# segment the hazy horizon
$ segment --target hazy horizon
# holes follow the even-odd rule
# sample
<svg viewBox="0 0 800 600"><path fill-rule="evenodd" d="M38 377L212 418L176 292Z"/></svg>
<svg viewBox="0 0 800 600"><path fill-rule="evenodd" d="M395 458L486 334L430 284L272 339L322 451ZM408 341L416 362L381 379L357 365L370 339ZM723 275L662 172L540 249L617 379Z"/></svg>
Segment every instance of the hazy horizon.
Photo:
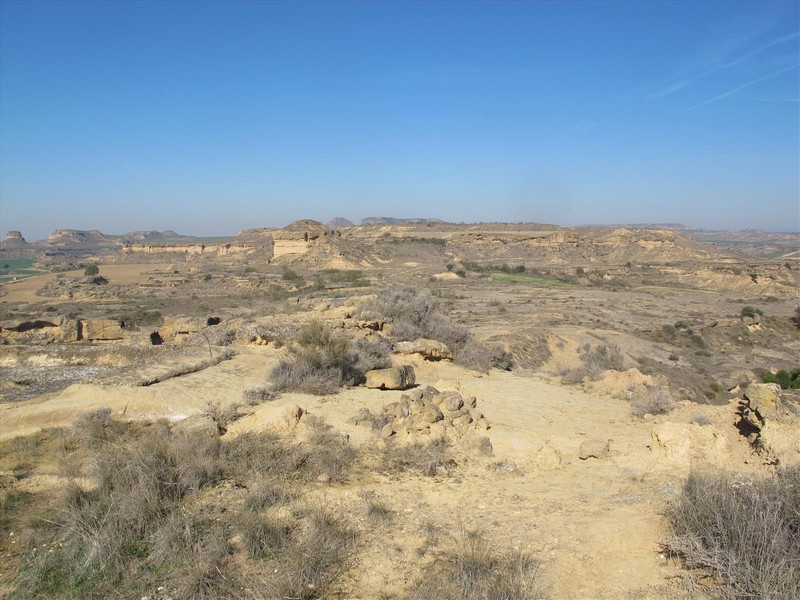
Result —
<svg viewBox="0 0 800 600"><path fill-rule="evenodd" d="M19 230L32 242L57 229L96 229L108 234L170 229L189 236L233 235L242 229L285 225L297 219L343 216L357 223L365 216L436 218L451 222L536 222L570 226L581 224L671 223L716 230L800 231L800 5L795 2L146 2L5 2L0 3L0 231Z"/></svg>

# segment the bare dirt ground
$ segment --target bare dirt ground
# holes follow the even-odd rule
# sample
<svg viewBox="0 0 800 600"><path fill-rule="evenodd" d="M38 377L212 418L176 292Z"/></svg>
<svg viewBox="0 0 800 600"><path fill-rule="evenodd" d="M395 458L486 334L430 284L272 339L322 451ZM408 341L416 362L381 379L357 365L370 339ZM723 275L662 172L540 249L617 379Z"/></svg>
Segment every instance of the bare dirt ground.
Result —
<svg viewBox="0 0 800 600"><path fill-rule="evenodd" d="M454 463L433 476L364 466L339 483L316 482L310 495L349 514L361 533L355 560L335 583L330 598L411 598L418 578L447 559L441 547L429 541L433 530L448 540L478 527L501 547L524 549L541 561L540 576L547 598L700 598L712 595L708 588L695 586L677 560L664 556L665 509L693 467L708 465L743 473L766 474L775 468L777 455L757 451L735 426L742 388L770 372L800 366L800 332L791 321L798 300L797 271L780 264L738 262L686 241L687 262L679 262L680 238L664 234L641 243L650 259L663 247L668 260L654 268L636 250L597 234L585 243L556 237L550 230L515 231L501 226L478 229L403 227L357 228L321 245L290 239L304 252L286 253L270 262L239 256L189 258L177 263L100 264L108 285L66 298L35 295L55 273L8 285L1 301L17 327L0 348L1 393L0 442L71 424L85 412L109 407L115 420L182 422L217 408L238 408L222 439L285 425L287 412L299 405L308 417L321 417L369 458L391 452L396 442L351 419L364 407L377 414L405 392L349 387L323 397L286 391L263 403L243 404L244 391L271 384L269 372L287 353L285 345L301 324L316 321L353 339L380 336L380 325L360 320L356 308L384 288L429 290L452 320L466 325L480 343L499 344L513 356L513 370L474 371L449 361L429 362L417 356L395 355L392 362L414 366L417 390L429 386L475 397L490 429L461 435L454 443ZM27 466L10 454L0 457L0 486L16 492L50 493L70 480L55 462ZM99 342L60 343L61 329L40 327L40 314L81 320L88 314L121 323L119 337ZM621 363L608 370L567 380L581 365L581 347L618 345ZM643 383L668 390L676 406L665 414L634 416L631 400ZM7 539L0 543L2 591L9 592L21 550ZM395 517L379 526L367 521L361 508L365 492L382 499ZM780 465L800 461L800 441L789 436L779 447ZM609 446L601 457L580 458L582 443L592 440ZM476 450L474 439L485 435L491 440L491 453ZM25 319L37 336L26 342ZM469 234L464 245L450 241ZM161 345L149 346L154 332ZM80 279L81 270L63 276Z"/></svg>

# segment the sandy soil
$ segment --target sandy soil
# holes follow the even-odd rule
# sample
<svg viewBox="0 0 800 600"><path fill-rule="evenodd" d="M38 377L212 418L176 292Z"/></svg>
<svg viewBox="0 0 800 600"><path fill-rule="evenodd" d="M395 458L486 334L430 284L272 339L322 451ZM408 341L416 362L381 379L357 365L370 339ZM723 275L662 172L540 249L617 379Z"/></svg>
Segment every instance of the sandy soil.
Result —
<svg viewBox="0 0 800 600"><path fill-rule="evenodd" d="M543 380L497 371L482 375L448 363L429 363L403 359L415 365L418 384L458 390L465 396L477 396L479 408L489 420L493 455L485 457L461 448L457 466L448 477L364 472L346 484L322 488L319 495L332 504L353 507L358 490L369 489L382 496L400 518L388 529L369 530L357 564L340 584L346 598L377 598L381 593L402 594L428 563L437 560L436 551L425 553L422 532L430 523L457 537L459 531L479 526L502 546L527 548L542 560L542 577L554 598L665 598L681 593L672 582L680 570L659 554L658 542L663 534L660 512L666 499L677 490L689 463L670 463L652 449L654 423L632 418L626 402L554 386ZM126 418L180 418L200 412L210 402L239 403L243 390L264 383L264 376L280 355L274 349L247 346L232 359L198 372L146 387L77 384L54 396L0 406L0 438L64 423L85 411L107 406ZM377 411L402 393L353 388L325 398L291 393L254 408L229 428L228 436L278 423L291 405L301 405L310 415L321 416L362 448L374 450L378 437L370 429L347 422L362 406ZM609 458L579 460L579 445L587 439L611 440Z"/></svg>

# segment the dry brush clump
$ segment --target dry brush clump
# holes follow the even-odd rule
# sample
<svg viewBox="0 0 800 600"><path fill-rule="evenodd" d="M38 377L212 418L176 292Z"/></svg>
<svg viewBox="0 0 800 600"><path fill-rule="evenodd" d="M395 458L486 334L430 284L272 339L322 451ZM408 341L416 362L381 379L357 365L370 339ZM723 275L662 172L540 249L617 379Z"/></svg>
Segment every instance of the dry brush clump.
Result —
<svg viewBox="0 0 800 600"><path fill-rule="evenodd" d="M524 600L544 597L538 578L539 563L531 554L517 550L500 551L480 530L468 530L459 532L452 540L453 547L447 554L447 560L443 569L431 570L418 581L414 597L425 600Z"/></svg>
<svg viewBox="0 0 800 600"><path fill-rule="evenodd" d="M771 599L800 598L800 465L794 465L766 478L737 478L729 473L693 471L690 475L677 499L668 506L666 516L672 533L664 546L668 552L681 558L688 568L706 570L714 576L718 595L723 598L756 598Z"/></svg>
<svg viewBox="0 0 800 600"><path fill-rule="evenodd" d="M367 318L387 319L392 325L391 334L393 338L402 341L412 341L419 338L427 338L437 340L447 345L453 355L454 361L476 370L488 371L491 366L509 371L512 365L511 356L498 346L485 347L477 343L472 334L466 326L453 322L445 313L439 301L429 293L412 289L384 290L370 303L362 305L359 309L360 316Z"/></svg>
<svg viewBox="0 0 800 600"><path fill-rule="evenodd" d="M569 385L581 383L587 376L594 380L598 378L606 371L611 370L622 371L624 367L624 357L618 345L613 343L602 343L595 346L587 343L578 348L578 355L582 363L580 367L565 370L560 373L562 383Z"/></svg>
<svg viewBox="0 0 800 600"><path fill-rule="evenodd" d="M49 509L25 516L36 526L26 528L29 541L14 585L13 598L102 598L151 596L157 587L174 598L300 597L310 599L324 597L329 584L348 566L356 535L345 519L318 502L303 500L305 487L324 473L328 482L342 481L358 455L345 439L320 420L308 419L307 438L303 443L289 435L270 432L244 434L229 440L203 432L177 432L168 423L132 424L115 423L104 410L78 420L75 426L93 429L88 447L77 443L72 451L84 453L84 475L48 500ZM2 500L3 519L22 527L15 498L5 493ZM279 505L292 505L284 520L268 511ZM113 436L102 434L98 427L113 431ZM73 433L70 438L80 441L83 436Z"/></svg>
<svg viewBox="0 0 800 600"><path fill-rule="evenodd" d="M630 400L632 415L641 417L647 414L654 415L660 415L669 413L675 407L675 402L669 390L662 387L656 387L642 386L634 391L632 398Z"/></svg>
<svg viewBox="0 0 800 600"><path fill-rule="evenodd" d="M294 391L320 395L333 394L343 385L356 385L364 381L364 374L369 370L390 365L388 355L391 348L387 342L363 340L353 343L344 336L334 334L320 323L312 323L302 329L294 343L289 346L290 356L284 359L271 371L270 376L275 391Z"/></svg>

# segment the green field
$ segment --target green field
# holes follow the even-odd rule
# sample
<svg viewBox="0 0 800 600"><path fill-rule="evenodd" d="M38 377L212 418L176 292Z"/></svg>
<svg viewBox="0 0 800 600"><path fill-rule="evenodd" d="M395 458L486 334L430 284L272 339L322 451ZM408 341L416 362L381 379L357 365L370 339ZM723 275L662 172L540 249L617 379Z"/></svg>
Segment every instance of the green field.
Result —
<svg viewBox="0 0 800 600"><path fill-rule="evenodd" d="M493 281L506 281L518 283L524 283L556 287L566 287L570 285L565 282L558 280L532 276L518 274L498 273L493 273L491 277Z"/></svg>
<svg viewBox="0 0 800 600"><path fill-rule="evenodd" d="M7 282L15 279L21 279L41 274L43 271L31 268L34 263L34 259L28 258L19 258L17 259L7 259L0 261L0 282Z"/></svg>
<svg viewBox="0 0 800 600"><path fill-rule="evenodd" d="M22 269L29 269L34 263L34 259L30 258L18 258L16 259L6 259L0 262L0 267L4 273L7 270L12 271L16 271Z"/></svg>

